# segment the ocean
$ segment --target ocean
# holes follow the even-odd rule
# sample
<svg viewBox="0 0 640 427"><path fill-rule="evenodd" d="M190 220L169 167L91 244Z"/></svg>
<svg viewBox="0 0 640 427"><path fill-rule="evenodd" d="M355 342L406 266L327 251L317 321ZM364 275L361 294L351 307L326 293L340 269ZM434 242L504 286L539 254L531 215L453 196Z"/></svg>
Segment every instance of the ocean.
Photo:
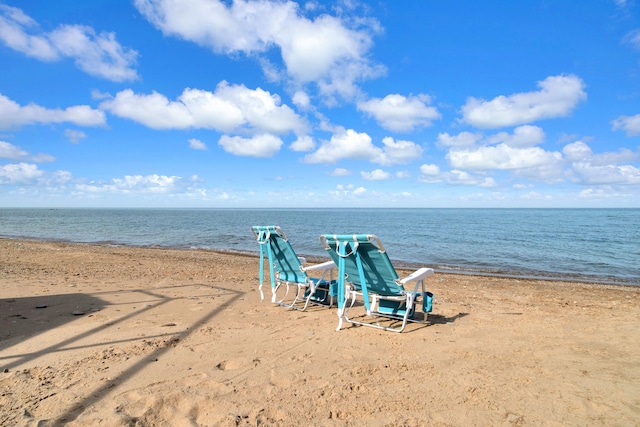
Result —
<svg viewBox="0 0 640 427"><path fill-rule="evenodd" d="M342 234L365 233L377 235L398 267L428 266L442 272L569 280L630 285L640 285L640 209L45 209L0 208L0 237L98 244L191 249L204 249L258 254L258 246L251 231L251 225L280 225L299 255L319 260L327 258L319 241L320 234Z"/></svg>

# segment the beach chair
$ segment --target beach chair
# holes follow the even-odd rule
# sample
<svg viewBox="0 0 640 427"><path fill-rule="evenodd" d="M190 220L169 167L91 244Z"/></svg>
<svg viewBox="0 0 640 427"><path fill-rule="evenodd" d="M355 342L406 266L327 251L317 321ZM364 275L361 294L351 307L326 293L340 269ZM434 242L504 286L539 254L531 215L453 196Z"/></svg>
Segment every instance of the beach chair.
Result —
<svg viewBox="0 0 640 427"><path fill-rule="evenodd" d="M334 261L328 261L321 264L304 267L305 258L297 256L293 248L281 228L277 226L253 226L252 230L260 247L260 283L259 288L261 300L264 300L263 284L264 272L264 257L266 256L269 265L272 295L271 302L286 307L303 311L307 309L309 303L332 306L337 292L337 282L333 279ZM291 302L286 302L291 287L295 287L295 293ZM321 274L320 278L311 277L307 274L312 271ZM284 285L285 291L281 298L277 296L280 289ZM325 279L328 273L329 277Z"/></svg>
<svg viewBox="0 0 640 427"><path fill-rule="evenodd" d="M345 322L397 332L402 332L409 321L418 322L415 318L416 305L422 302L422 321L426 324L428 314L431 310L433 294L424 290L424 278L435 274L432 268L420 268L408 276L400 280L398 275L379 239L375 235L359 234L357 235L321 235L320 239L323 246L338 267L338 293L337 304L339 320L337 330L340 330ZM354 305L358 297L362 298L367 315L358 318L374 317L370 321L358 320L349 317L349 311ZM400 326L393 326L394 320L388 327L380 323L380 317L402 321ZM405 286L412 282L416 282L412 289L406 291ZM349 298L352 302L347 305Z"/></svg>

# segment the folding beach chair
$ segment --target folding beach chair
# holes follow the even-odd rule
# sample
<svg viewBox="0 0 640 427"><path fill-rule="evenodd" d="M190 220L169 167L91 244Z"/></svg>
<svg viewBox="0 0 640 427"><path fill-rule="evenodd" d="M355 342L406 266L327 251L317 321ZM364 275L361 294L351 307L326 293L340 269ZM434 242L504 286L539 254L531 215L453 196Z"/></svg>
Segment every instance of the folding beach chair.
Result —
<svg viewBox="0 0 640 427"><path fill-rule="evenodd" d="M339 323L336 330L340 330L344 322L373 327L396 332L403 332L408 321L414 321L415 309L418 302L422 302L423 322L427 322L427 313L431 311L433 294L424 290L424 278L435 274L432 268L421 268L401 280L391 262L381 242L375 235L361 234L357 235L320 235L321 243L338 267L338 309ZM362 298L367 316L374 316L371 322L356 320L348 316L350 310L354 305L358 296ZM403 321L399 327L381 325L378 316ZM404 285L416 281L412 290L406 291ZM352 302L347 306L349 298Z"/></svg>
<svg viewBox="0 0 640 427"><path fill-rule="evenodd" d="M321 264L304 267L305 259L297 256L293 248L281 228L277 226L253 226L252 230L260 247L260 292L261 300L264 300L263 286L264 268L264 257L266 256L269 264L272 294L271 302L282 306L304 311L310 303L332 306L334 298L337 294L337 283L333 278L334 261L328 261ZM285 302L291 287L296 287L292 302ZM320 278L310 277L307 272L316 271L322 273ZM286 290L281 298L276 295L283 284ZM328 272L330 278L324 280ZM299 307L303 301L303 306Z"/></svg>

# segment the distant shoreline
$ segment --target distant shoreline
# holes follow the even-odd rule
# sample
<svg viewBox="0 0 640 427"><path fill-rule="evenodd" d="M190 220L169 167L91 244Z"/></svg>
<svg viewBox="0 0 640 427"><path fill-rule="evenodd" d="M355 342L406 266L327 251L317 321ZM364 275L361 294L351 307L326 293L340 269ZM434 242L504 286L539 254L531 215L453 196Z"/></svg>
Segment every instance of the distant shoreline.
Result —
<svg viewBox="0 0 640 427"><path fill-rule="evenodd" d="M434 269L435 273L468 276L491 277L520 280L537 280L555 282L564 282L610 286L622 286L639 287L640 283L631 279L615 278L603 278L588 276L579 276L568 274L562 274L554 275L547 272L542 272L538 275L533 272L529 274L503 271L462 269L457 267L427 265L413 262L407 262L393 259L394 265L398 270L409 270L426 266ZM131 248L191 251L197 250L255 258L259 258L259 252L219 248L191 247L187 245L181 246L141 245L136 245L105 241L101 242L82 242L59 239L50 239L26 237L18 237L0 236L0 240L52 243L70 245L82 245L108 247L127 247ZM329 258L301 253L297 255L305 258L308 262L317 263L325 261Z"/></svg>

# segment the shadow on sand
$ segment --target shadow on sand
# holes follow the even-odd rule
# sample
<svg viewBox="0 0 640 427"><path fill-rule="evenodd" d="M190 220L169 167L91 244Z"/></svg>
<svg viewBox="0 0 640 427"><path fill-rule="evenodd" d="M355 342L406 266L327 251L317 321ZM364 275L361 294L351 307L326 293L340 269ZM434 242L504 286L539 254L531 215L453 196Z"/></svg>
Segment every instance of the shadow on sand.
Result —
<svg viewBox="0 0 640 427"><path fill-rule="evenodd" d="M94 296L78 293L50 295L0 299L0 351L5 349L16 343L14 339L7 341L8 338L18 338L22 341L39 334L56 328L62 325L73 321L84 315L88 315L103 309L108 303Z"/></svg>

